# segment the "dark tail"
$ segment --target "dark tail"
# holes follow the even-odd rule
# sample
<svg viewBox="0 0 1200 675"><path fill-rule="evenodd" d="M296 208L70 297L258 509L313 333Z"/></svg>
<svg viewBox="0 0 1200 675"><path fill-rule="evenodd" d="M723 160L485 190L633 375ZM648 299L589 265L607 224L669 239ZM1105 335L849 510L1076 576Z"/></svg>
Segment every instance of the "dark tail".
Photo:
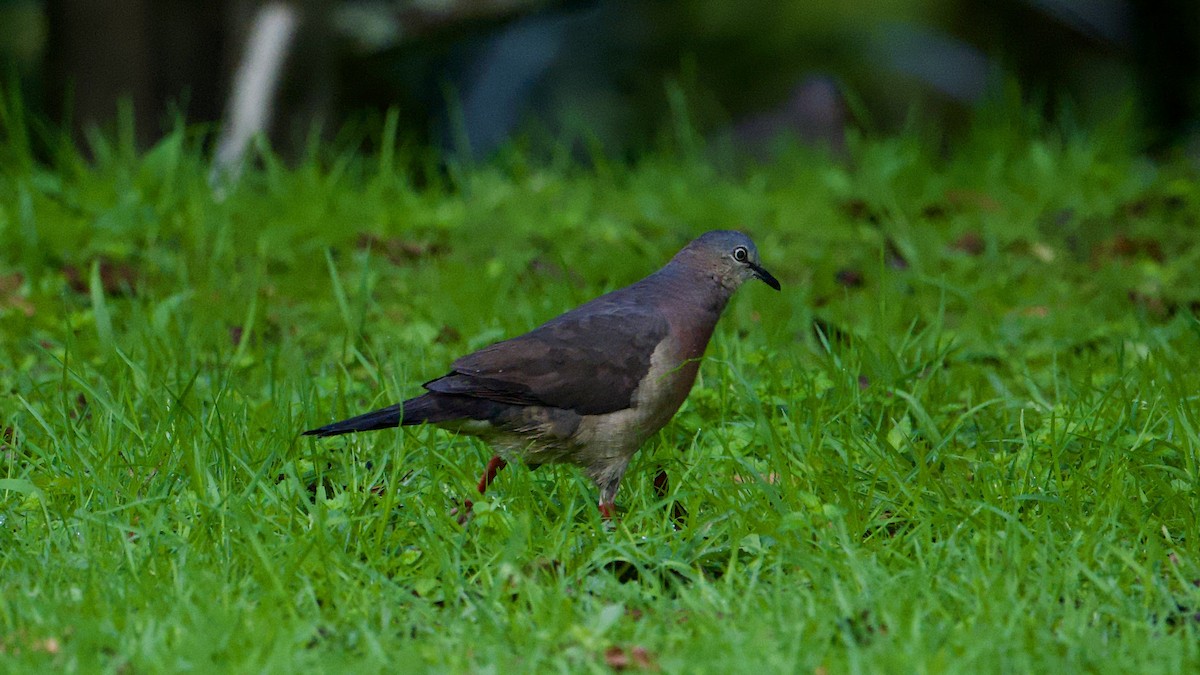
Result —
<svg viewBox="0 0 1200 675"><path fill-rule="evenodd" d="M402 403L391 406L314 429L304 431L303 435L326 437L355 432L370 431L400 426L402 417Z"/></svg>
<svg viewBox="0 0 1200 675"><path fill-rule="evenodd" d="M426 423L435 423L466 418L478 418L497 404L461 396L445 395L430 393L384 408L303 432L303 435L322 437Z"/></svg>

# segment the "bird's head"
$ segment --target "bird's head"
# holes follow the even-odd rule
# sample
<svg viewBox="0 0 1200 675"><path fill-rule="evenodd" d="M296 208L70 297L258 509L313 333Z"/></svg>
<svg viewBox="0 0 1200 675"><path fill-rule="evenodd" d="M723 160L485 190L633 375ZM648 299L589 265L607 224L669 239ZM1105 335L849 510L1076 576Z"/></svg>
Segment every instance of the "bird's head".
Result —
<svg viewBox="0 0 1200 675"><path fill-rule="evenodd" d="M747 235L737 231L718 230L705 233L691 242L675 256L674 261L685 265L689 268L710 276L722 286L732 291L748 280L756 278L778 291L781 287L777 279L762 266L757 248Z"/></svg>

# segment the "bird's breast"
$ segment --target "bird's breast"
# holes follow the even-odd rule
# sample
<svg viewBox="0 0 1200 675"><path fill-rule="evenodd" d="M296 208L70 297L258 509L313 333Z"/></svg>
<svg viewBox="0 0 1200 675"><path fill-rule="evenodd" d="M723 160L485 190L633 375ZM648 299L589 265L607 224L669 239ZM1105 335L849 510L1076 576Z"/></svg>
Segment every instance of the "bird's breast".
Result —
<svg viewBox="0 0 1200 675"><path fill-rule="evenodd" d="M638 426L645 431L646 436L654 433L668 422L685 400L695 380L704 349L688 340L682 340L675 336L660 343L651 356L649 370L636 390L633 403L638 419Z"/></svg>

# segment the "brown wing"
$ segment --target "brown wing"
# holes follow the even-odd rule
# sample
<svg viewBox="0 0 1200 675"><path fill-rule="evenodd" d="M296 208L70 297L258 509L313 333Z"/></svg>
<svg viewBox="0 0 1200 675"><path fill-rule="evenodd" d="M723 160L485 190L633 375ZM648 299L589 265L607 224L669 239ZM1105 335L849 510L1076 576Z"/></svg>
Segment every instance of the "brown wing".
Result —
<svg viewBox="0 0 1200 675"><path fill-rule="evenodd" d="M452 364L452 373L424 384L432 392L468 396L521 405L540 405L568 409L586 415L609 413L629 407L634 392L649 371L651 355L668 333L668 321L658 312L652 309L592 304L565 314L524 335L495 344L460 358Z"/></svg>

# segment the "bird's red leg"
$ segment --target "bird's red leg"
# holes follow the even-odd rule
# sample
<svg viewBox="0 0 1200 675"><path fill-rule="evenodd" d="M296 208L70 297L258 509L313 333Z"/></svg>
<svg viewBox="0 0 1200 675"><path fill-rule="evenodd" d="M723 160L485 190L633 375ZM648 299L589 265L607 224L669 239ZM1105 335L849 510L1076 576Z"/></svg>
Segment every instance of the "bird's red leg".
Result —
<svg viewBox="0 0 1200 675"><path fill-rule="evenodd" d="M477 489L480 494L484 494L487 488L494 480L499 471L506 467L507 462L497 454L488 461L485 471L478 484Z"/></svg>
<svg viewBox="0 0 1200 675"><path fill-rule="evenodd" d="M598 506L599 512L604 520L612 520L616 513L615 503L609 502L601 502Z"/></svg>
<svg viewBox="0 0 1200 675"><path fill-rule="evenodd" d="M480 494L484 494L487 488L494 480L499 471L503 469L507 464L504 459L497 455L490 459L478 484L477 489ZM464 499L461 513L456 508L451 515L459 514L458 521L460 525L465 524L471 513L473 508L473 502L469 499Z"/></svg>

